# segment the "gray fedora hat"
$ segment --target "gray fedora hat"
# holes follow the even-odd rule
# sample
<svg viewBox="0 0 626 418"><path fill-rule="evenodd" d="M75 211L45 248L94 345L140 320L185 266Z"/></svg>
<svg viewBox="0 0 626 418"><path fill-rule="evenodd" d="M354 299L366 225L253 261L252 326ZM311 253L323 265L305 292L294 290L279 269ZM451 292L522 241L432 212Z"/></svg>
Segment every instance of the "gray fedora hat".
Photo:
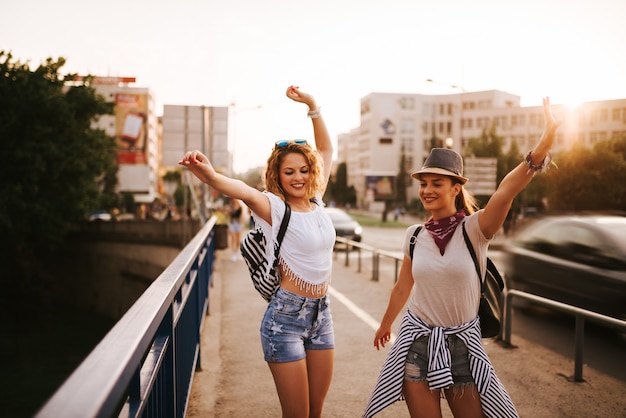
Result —
<svg viewBox="0 0 626 418"><path fill-rule="evenodd" d="M423 166L419 171L412 173L412 177L418 179L420 175L428 173L444 175L456 178L461 184L465 184L469 179L463 176L463 161L461 156L454 150L443 148L433 148L425 161Z"/></svg>

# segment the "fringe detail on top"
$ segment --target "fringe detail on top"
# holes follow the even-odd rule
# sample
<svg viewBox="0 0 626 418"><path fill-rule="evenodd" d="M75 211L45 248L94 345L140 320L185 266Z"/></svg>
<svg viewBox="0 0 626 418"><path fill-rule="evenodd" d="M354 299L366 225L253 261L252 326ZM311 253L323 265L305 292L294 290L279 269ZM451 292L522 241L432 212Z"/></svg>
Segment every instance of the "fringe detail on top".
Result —
<svg viewBox="0 0 626 418"><path fill-rule="evenodd" d="M283 271L287 276L289 280L294 282L298 286L300 290L304 290L308 293L322 295L322 291L327 288L330 283L330 278L319 284L314 284L307 281L296 275L283 260L282 257L279 257L279 263L282 267Z"/></svg>

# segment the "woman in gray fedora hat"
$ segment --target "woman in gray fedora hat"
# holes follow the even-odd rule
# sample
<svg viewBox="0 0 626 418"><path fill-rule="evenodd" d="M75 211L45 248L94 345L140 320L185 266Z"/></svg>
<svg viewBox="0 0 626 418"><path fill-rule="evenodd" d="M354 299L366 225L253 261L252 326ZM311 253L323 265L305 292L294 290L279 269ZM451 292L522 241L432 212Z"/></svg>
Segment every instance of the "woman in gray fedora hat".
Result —
<svg viewBox="0 0 626 418"><path fill-rule="evenodd" d="M405 400L411 417L442 417L440 398L444 396L454 417L518 417L517 412L510 397L498 378L482 345L478 308L481 290L473 260L464 239L462 228L456 228L462 223L476 253L481 272L486 270L487 246L502 226L513 200L526 186L536 173L547 170L551 162L550 150L559 124L552 114L549 98L543 98L545 126L541 139L518 166L508 173L482 210L463 186L469 180L463 176L463 160L454 150L439 148L432 149L422 168L411 175L421 184L419 194L422 205L431 216L423 225L414 225L407 229L403 246L404 258L397 283L393 287L387 308L374 339L374 345L378 350L391 340L391 326L407 301L408 307L363 415L370 418L395 401ZM409 257L411 239L414 244L413 258ZM412 237L419 226L418 236Z"/></svg>

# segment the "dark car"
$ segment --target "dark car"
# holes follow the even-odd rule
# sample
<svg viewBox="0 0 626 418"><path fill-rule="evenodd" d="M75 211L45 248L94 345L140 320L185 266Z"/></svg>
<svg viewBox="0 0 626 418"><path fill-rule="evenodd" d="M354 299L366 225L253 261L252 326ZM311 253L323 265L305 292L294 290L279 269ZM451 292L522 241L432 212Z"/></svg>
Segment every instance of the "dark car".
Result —
<svg viewBox="0 0 626 418"><path fill-rule="evenodd" d="M338 236L355 241L360 242L362 238L362 229L361 225L342 209L328 207L324 209L329 216L332 222Z"/></svg>
<svg viewBox="0 0 626 418"><path fill-rule="evenodd" d="M617 318L622 320L626 318L626 217L597 215L561 216L547 217L536 221L514 235L503 248L503 262L506 284L509 289L516 289Z"/></svg>

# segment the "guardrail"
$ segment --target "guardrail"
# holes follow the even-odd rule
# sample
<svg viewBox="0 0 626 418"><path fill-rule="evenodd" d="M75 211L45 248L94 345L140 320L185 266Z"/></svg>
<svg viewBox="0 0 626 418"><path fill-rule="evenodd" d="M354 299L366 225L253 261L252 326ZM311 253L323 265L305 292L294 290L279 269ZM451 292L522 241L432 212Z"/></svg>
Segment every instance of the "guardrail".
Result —
<svg viewBox="0 0 626 418"><path fill-rule="evenodd" d="M380 267L380 261L381 257L385 257L394 260L395 265L394 282L397 282L399 275L399 267L404 257L394 252L378 249L374 247L341 237L336 237L336 243L346 244L342 250L345 254L345 266L349 266L349 256L352 250L356 249L358 255L357 257L358 267L357 271L361 272L362 261L361 254L361 249L372 253L372 281L379 281Z"/></svg>
<svg viewBox="0 0 626 418"><path fill-rule="evenodd" d="M212 217L202 228L173 261L133 305L36 415L37 418L110 417L116 416L131 417L185 417L194 371L201 367L200 348L200 335L204 319L209 310L208 297L212 278L215 250L214 230L216 218Z"/></svg>
<svg viewBox="0 0 626 418"><path fill-rule="evenodd" d="M574 378L574 382L583 382L583 355L585 319L613 327L626 332L626 321L620 320L556 301L513 289L506 291L504 307L504 335L503 342L507 345L512 346L511 342L512 316L512 298L516 297L531 301L531 302L552 308L565 313L575 316L575 355Z"/></svg>

